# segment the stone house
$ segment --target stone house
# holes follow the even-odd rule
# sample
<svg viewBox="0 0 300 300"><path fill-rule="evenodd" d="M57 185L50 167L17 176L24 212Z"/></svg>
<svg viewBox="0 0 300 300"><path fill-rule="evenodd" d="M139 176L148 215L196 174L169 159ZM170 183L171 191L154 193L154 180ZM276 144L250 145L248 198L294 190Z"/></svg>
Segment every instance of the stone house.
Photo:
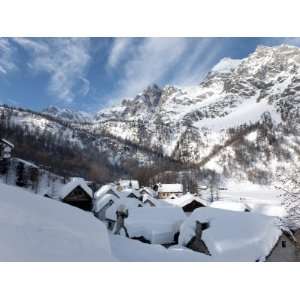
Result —
<svg viewBox="0 0 300 300"><path fill-rule="evenodd" d="M295 232L295 233L283 231L282 234L268 256L266 257L266 261L269 262L295 262L300 261L300 239L299 241L300 235L300 230L299 230Z"/></svg>

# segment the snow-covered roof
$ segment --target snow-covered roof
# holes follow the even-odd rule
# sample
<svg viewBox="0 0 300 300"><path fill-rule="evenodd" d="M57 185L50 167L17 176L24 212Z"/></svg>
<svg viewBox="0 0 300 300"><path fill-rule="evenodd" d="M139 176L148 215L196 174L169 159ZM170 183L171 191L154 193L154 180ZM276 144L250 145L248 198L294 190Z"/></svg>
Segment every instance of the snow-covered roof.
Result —
<svg viewBox="0 0 300 300"><path fill-rule="evenodd" d="M70 182L64 185L59 189L58 193L58 197L61 199L63 199L72 192L75 188L79 186L92 198L93 198L93 193L91 189L92 188L89 188L87 184L83 178L79 178L73 177Z"/></svg>
<svg viewBox="0 0 300 300"><path fill-rule="evenodd" d="M187 193L181 196L177 197L176 197L172 199L168 198L167 198L163 200L171 204L181 207L183 207L189 204L194 201L196 201L204 205L204 206L208 206L209 204L206 200L202 199L201 198L190 193Z"/></svg>
<svg viewBox="0 0 300 300"><path fill-rule="evenodd" d="M94 202L93 211L97 213L98 212L110 201L113 201L115 203L120 199L113 194L106 194L100 198L95 198Z"/></svg>
<svg viewBox="0 0 300 300"><path fill-rule="evenodd" d="M183 191L183 185L181 184L159 184L158 188L158 192L173 193L182 193Z"/></svg>
<svg viewBox="0 0 300 300"><path fill-rule="evenodd" d="M135 195L136 198L139 198L141 196L139 191L132 188L127 188L118 193L120 194L120 195L124 197L128 197L132 194Z"/></svg>
<svg viewBox="0 0 300 300"><path fill-rule="evenodd" d="M13 144L9 141L3 138L2 137L1 142L2 142L9 146L9 147L14 148L14 144Z"/></svg>
<svg viewBox="0 0 300 300"><path fill-rule="evenodd" d="M116 198L113 204L106 210L105 215L106 219L113 220L115 221L116 219L116 213L120 206L124 206L128 211L130 216L132 209L139 208L141 208L138 206L143 206L142 202L135 198L130 198L122 197L120 198Z"/></svg>
<svg viewBox="0 0 300 300"><path fill-rule="evenodd" d="M218 200L220 201L215 201L210 204L210 207L222 209L226 210L237 211L250 211L250 210L249 206L244 203L240 202L228 201L224 201Z"/></svg>
<svg viewBox="0 0 300 300"><path fill-rule="evenodd" d="M23 163L23 164L28 166L31 167L36 168L40 168L35 164L33 163L26 160L25 160L18 158L13 158L14 161Z"/></svg>
<svg viewBox="0 0 300 300"><path fill-rule="evenodd" d="M148 240L152 243L159 244L163 244L172 243L174 240L174 236L179 230L180 226L186 217L184 213L181 208L173 207L144 207L140 208L134 208L130 211L127 219L125 219L125 225L128 231L130 237L143 237Z"/></svg>
<svg viewBox="0 0 300 300"><path fill-rule="evenodd" d="M0 183L0 217L1 221L0 232L0 261L116 261L111 253L111 249L106 227L91 214L83 211L75 207L34 194L20 188L7 185Z"/></svg>
<svg viewBox="0 0 300 300"><path fill-rule="evenodd" d="M119 180L119 183L122 188L132 188L138 190L139 188L139 184L138 180L132 180L128 179L130 180Z"/></svg>
<svg viewBox="0 0 300 300"><path fill-rule="evenodd" d="M276 243L282 232L279 227L276 218L254 213L241 212L208 207L204 208L196 209L182 225L180 231L179 244L185 246L195 234L195 227L196 220L203 222L209 222L210 225L208 229L204 230L202 238L211 254L211 261L251 261L264 260L268 255Z"/></svg>
<svg viewBox="0 0 300 300"><path fill-rule="evenodd" d="M111 193L109 194L113 194L117 197L119 197L119 193L116 189L116 188L115 184L111 184L113 183L104 185L95 192L95 199L99 199L103 197L106 194Z"/></svg>
<svg viewBox="0 0 300 300"><path fill-rule="evenodd" d="M171 204L166 201L149 196L151 195L145 194L144 194L142 199L143 203L146 203L144 204L150 206L149 202L150 203L151 203L156 207L161 207L172 206L172 204Z"/></svg>
<svg viewBox="0 0 300 300"><path fill-rule="evenodd" d="M140 192L141 194L145 192L147 194L153 197L155 197L157 193L151 188L149 187L142 187L140 190Z"/></svg>

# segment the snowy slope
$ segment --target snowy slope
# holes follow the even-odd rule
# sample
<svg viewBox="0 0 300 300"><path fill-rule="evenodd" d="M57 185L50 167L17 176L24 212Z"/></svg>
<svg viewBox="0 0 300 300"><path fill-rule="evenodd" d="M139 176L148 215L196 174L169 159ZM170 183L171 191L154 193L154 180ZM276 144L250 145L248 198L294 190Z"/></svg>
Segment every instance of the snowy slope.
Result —
<svg viewBox="0 0 300 300"><path fill-rule="evenodd" d="M222 172L228 167L231 177L258 180L256 173L270 173L270 181L282 167L287 168L291 165L299 163L299 156L293 147L299 147L299 140L295 139L295 133L299 132L300 110L300 49L292 46L282 45L275 47L258 47L255 52L241 60L225 58L219 62L199 85L187 87L167 86L161 88L156 85L149 87L132 99L127 99L112 108L107 108L96 115L95 127L103 128L112 135L127 139L136 144L150 146L161 151L166 155L185 162L199 163L203 166ZM247 165L251 155L255 157L251 166ZM238 157L240 152L245 152L245 158ZM239 139L240 144L232 143ZM246 150L240 148L244 146Z"/></svg>
<svg viewBox="0 0 300 300"><path fill-rule="evenodd" d="M58 118L65 119L63 120L74 122L91 122L92 120L92 115L91 115L88 113L81 111L76 111L66 108L61 108L54 106L49 106L49 107L42 111L42 113Z"/></svg>
<svg viewBox="0 0 300 300"><path fill-rule="evenodd" d="M88 213L76 208L48 198L37 196L18 188L0 184L0 261L114 261L115 259L111 253L110 243L106 229L103 223L98 220Z"/></svg>

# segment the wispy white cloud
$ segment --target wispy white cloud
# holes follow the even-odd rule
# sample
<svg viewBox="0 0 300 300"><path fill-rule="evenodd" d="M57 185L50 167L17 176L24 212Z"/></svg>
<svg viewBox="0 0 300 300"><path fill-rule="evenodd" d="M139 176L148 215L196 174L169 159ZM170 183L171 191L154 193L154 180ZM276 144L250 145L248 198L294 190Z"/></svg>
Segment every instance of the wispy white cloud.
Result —
<svg viewBox="0 0 300 300"><path fill-rule="evenodd" d="M123 38L115 38L112 45L109 55L108 59L107 64L109 68L114 68L119 64L130 49L133 38L127 38L121 37Z"/></svg>
<svg viewBox="0 0 300 300"><path fill-rule="evenodd" d="M140 42L134 44L131 55L126 60L121 67L122 71L123 71L122 78L118 83L118 88L114 96L113 101L122 97L131 97L140 91L148 85L159 81L164 78L164 77L179 60L185 51L188 44L186 39L180 38L146 38L140 40Z"/></svg>
<svg viewBox="0 0 300 300"><path fill-rule="evenodd" d="M73 101L75 97L79 95L83 96L87 94L89 90L89 81L86 77L87 68L91 58L89 52L90 41L86 38L59 38L39 39L17 38L13 40L26 50L27 50L31 58L28 66L37 72L44 72L48 73L50 77L48 89L50 93L62 100L69 102Z"/></svg>
<svg viewBox="0 0 300 300"><path fill-rule="evenodd" d="M179 85L187 85L198 84L211 68L216 61L216 56L217 58L224 47L224 45L218 44L213 39L204 38L198 41L190 40L188 49L185 57L183 62L183 66L177 70L176 74L170 79L171 83Z"/></svg>
<svg viewBox="0 0 300 300"><path fill-rule="evenodd" d="M153 83L158 83L162 82L181 85L199 83L201 79L215 61L216 57L220 53L222 45L218 46L212 39L169 38L147 38L139 40L139 42L131 40L126 42L126 47L130 49L130 53L124 53L125 49L119 52L117 61L123 56L122 61L119 65L119 72L121 72L121 80L119 80L117 88L110 102L115 102L127 97L132 97L143 90L147 86Z"/></svg>
<svg viewBox="0 0 300 300"><path fill-rule="evenodd" d="M6 74L16 69L16 66L13 58L13 54L14 50L8 39L4 38L0 38L0 74Z"/></svg>

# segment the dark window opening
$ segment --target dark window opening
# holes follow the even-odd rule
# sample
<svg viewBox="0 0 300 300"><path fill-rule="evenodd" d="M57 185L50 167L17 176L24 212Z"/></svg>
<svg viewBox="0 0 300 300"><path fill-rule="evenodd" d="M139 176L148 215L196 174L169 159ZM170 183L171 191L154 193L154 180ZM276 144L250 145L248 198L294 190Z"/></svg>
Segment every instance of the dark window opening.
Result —
<svg viewBox="0 0 300 300"><path fill-rule="evenodd" d="M286 248L286 241L282 241L282 248Z"/></svg>

